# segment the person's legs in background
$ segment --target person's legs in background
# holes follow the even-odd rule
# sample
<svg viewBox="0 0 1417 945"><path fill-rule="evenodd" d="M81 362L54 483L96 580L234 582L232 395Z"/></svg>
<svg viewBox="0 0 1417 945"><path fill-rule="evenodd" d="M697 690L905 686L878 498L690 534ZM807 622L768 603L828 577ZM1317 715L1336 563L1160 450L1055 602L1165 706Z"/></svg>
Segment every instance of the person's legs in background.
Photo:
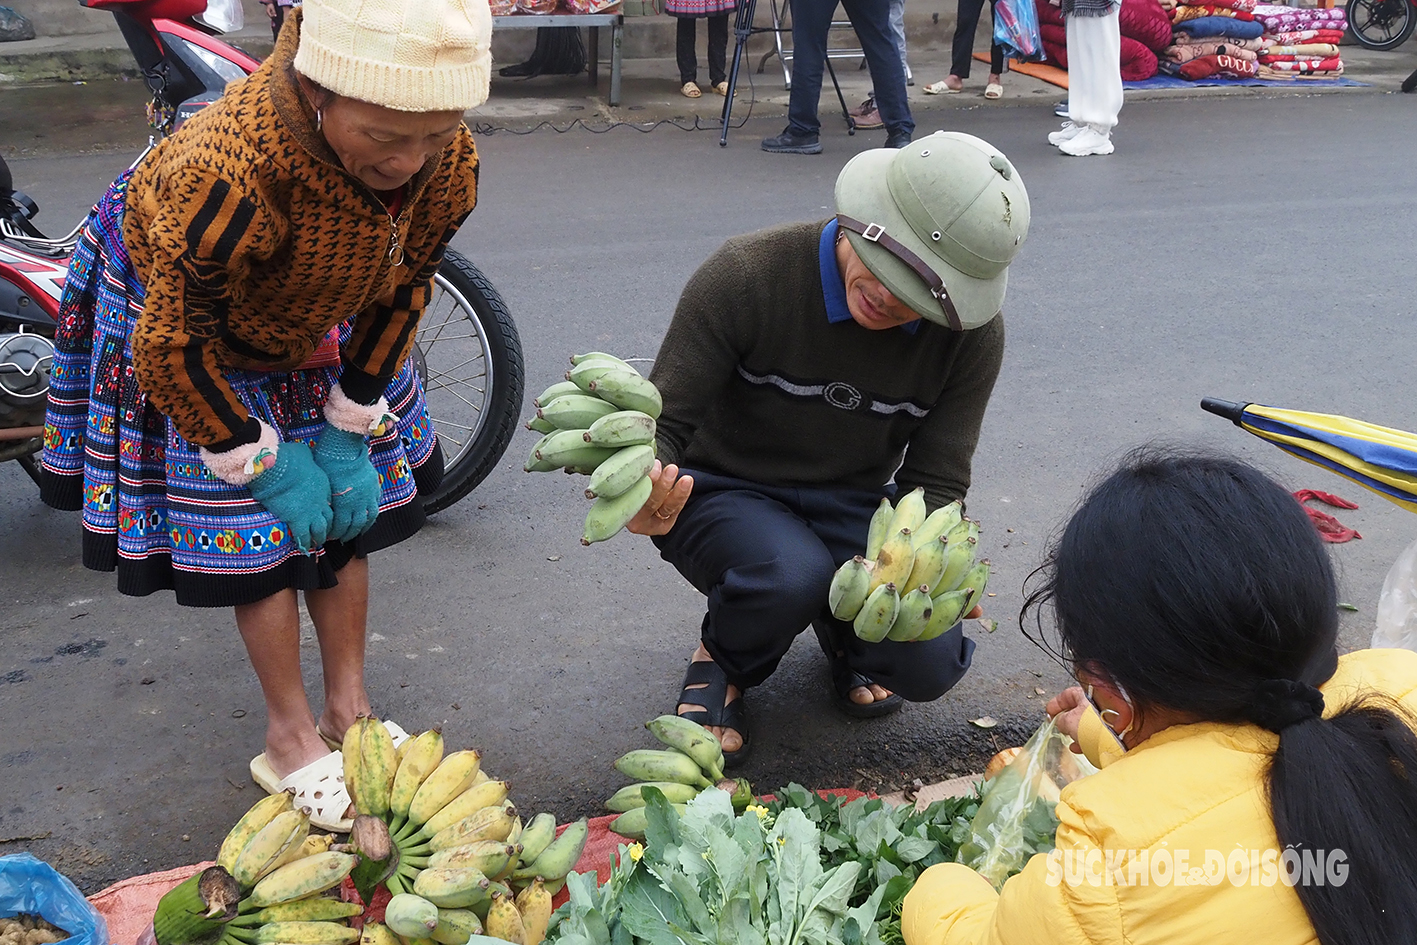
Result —
<svg viewBox="0 0 1417 945"><path fill-rule="evenodd" d="M709 16L707 20L708 46L708 65L710 82L716 92L723 95L727 95L727 82L726 55L729 17L728 12Z"/></svg>
<svg viewBox="0 0 1417 945"><path fill-rule="evenodd" d="M890 29L899 50L907 86L914 85L913 76L907 60L905 31L904 26L904 0L890 0ZM874 86L859 107L850 111L854 126L859 130L871 130L885 127L875 99ZM862 67L866 65L863 60Z"/></svg>
<svg viewBox="0 0 1417 945"><path fill-rule="evenodd" d="M956 26L951 49L951 68L949 76L944 81L946 92L957 92L962 89L964 80L970 76L974 43L979 19L982 11L984 0L958 0Z"/></svg>
<svg viewBox="0 0 1417 945"><path fill-rule="evenodd" d="M681 92L688 97L697 98L701 94L696 84L697 78L697 59L695 47L696 37L696 27L694 18L685 16L677 18L676 35L676 57L681 85Z"/></svg>
<svg viewBox="0 0 1417 945"><path fill-rule="evenodd" d="M907 60L907 52L904 19L905 0L890 0L889 19L890 30L899 51L902 66L905 76L907 86L913 86L913 76Z"/></svg>
<svg viewBox="0 0 1417 945"><path fill-rule="evenodd" d="M761 146L763 150L777 153L820 154L818 106L825 63L828 33L837 0L800 0L791 6L793 51L791 86L787 127L780 135L763 139Z"/></svg>
<svg viewBox="0 0 1417 945"><path fill-rule="evenodd" d="M1049 136L1049 141L1070 156L1103 155L1113 152L1110 136L1123 103L1123 92L1120 74L1120 8L1114 5L1106 16L1086 16L1070 15L1065 18L1069 64L1069 122L1064 129Z"/></svg>
<svg viewBox="0 0 1417 945"><path fill-rule="evenodd" d="M986 82L985 97L989 99L999 99L1003 96L1002 77L1005 66L1004 46L996 42L991 42L990 53L990 74ZM991 0L991 17L997 22L997 4L995 0Z"/></svg>
<svg viewBox="0 0 1417 945"><path fill-rule="evenodd" d="M888 133L886 147L901 147L911 140L915 126L908 104L902 58L889 26L890 0L843 0L843 6L859 39L871 73L877 107Z"/></svg>

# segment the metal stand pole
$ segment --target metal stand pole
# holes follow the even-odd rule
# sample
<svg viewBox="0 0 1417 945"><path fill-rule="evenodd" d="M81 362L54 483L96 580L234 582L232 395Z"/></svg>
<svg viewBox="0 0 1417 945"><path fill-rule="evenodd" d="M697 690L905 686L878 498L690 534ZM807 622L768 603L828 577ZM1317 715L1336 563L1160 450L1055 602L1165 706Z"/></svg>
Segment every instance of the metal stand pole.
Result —
<svg viewBox="0 0 1417 945"><path fill-rule="evenodd" d="M728 82L728 88L722 112L720 146L726 147L732 108L745 44L753 31L752 27L757 0L739 0L734 25L735 47Z"/></svg>

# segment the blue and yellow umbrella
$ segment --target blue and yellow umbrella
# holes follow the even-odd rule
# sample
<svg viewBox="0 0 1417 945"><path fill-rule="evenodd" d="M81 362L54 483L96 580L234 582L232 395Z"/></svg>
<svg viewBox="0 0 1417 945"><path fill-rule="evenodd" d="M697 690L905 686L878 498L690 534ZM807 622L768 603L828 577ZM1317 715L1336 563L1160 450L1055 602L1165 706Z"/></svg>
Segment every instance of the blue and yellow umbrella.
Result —
<svg viewBox="0 0 1417 945"><path fill-rule="evenodd" d="M1241 404L1205 397L1200 404L1204 410L1231 420L1238 426L1300 458L1356 482L1409 511L1417 512L1417 434L1384 427L1342 416L1284 409L1256 404Z"/></svg>

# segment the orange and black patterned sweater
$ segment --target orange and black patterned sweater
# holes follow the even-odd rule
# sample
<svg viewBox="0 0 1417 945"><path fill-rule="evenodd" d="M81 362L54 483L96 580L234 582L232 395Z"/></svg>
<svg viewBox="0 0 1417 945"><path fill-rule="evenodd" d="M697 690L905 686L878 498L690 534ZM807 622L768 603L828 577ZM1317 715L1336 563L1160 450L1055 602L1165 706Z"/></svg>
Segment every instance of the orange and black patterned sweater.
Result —
<svg viewBox="0 0 1417 945"><path fill-rule="evenodd" d="M332 327L355 315L354 330L342 352L341 388L355 403L374 403L410 352L418 322L449 239L476 203L478 171L477 151L466 127L408 183L396 223L374 191L346 172L315 128L313 114L297 86L292 65L299 31L287 27L269 60L155 149L136 170L129 185L124 222L124 241L147 295L132 338L133 362L140 388L189 442L219 452L257 441L260 425L241 405L223 376L223 369L290 370L305 361ZM389 263L394 226L405 255L401 267Z"/></svg>

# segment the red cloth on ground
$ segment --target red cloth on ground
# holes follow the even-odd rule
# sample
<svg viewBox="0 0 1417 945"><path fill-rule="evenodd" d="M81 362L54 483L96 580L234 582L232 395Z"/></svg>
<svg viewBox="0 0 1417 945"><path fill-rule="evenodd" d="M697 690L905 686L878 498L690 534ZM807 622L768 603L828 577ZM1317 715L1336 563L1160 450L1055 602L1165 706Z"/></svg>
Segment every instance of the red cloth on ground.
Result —
<svg viewBox="0 0 1417 945"><path fill-rule="evenodd" d="M1159 71L1156 53L1137 40L1124 36L1121 39L1121 77L1123 81L1142 81L1152 77ZM1041 24L1040 29L1047 61L1062 68L1067 69L1066 33L1063 25Z"/></svg>
<svg viewBox="0 0 1417 945"><path fill-rule="evenodd" d="M1179 73L1182 78L1193 81L1217 75L1231 76L1244 78L1257 76L1258 70L1258 62L1240 59L1228 55L1202 56L1179 66Z"/></svg>
<svg viewBox="0 0 1417 945"><path fill-rule="evenodd" d="M1358 504L1329 493L1310 489L1302 489L1295 492L1294 496L1303 506L1324 541L1331 543L1343 543L1363 537L1355 530L1344 526L1332 515L1304 504L1310 501L1318 501L1337 508L1350 509L1359 509Z"/></svg>

